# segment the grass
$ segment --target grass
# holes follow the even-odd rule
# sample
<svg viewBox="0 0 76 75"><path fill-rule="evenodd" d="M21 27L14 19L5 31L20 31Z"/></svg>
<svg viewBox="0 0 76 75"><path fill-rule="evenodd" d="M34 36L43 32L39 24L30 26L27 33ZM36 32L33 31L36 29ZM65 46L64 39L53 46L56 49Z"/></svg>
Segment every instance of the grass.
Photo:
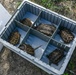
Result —
<svg viewBox="0 0 76 75"><path fill-rule="evenodd" d="M34 1L35 3L38 3L39 5L41 5L47 8L65 16L70 18L76 20L76 1L73 0L73 1L72 0L31 0L31 1ZM75 9L72 10L72 7L75 8ZM75 12L72 11L75 10ZM68 4L70 4L68 5ZM69 3L68 3L69 2ZM71 5L72 4L72 5ZM70 6L70 7L69 6ZM74 16L75 15L75 16Z"/></svg>
<svg viewBox="0 0 76 75"><path fill-rule="evenodd" d="M63 1L65 0L40 0L38 3L38 0L31 0L49 9L55 10L54 9L58 8L59 7L55 4L61 3L59 2Z"/></svg>
<svg viewBox="0 0 76 75"><path fill-rule="evenodd" d="M63 74L66 75L70 75L67 73Z"/></svg>

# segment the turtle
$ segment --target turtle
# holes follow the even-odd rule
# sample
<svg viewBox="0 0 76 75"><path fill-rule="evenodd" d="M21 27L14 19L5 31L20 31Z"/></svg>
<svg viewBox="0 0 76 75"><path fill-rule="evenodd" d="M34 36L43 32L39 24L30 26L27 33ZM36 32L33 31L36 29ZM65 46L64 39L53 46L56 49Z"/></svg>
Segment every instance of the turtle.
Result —
<svg viewBox="0 0 76 75"><path fill-rule="evenodd" d="M60 48L62 49L58 48L56 49L52 52L45 56L49 59L49 64L53 63L54 64L58 65L58 64L63 57L65 56L64 53L64 49Z"/></svg>
<svg viewBox="0 0 76 75"><path fill-rule="evenodd" d="M21 23L30 27L32 26L32 23L30 19L29 18L25 18L19 22L21 22Z"/></svg>
<svg viewBox="0 0 76 75"><path fill-rule="evenodd" d="M31 45L23 43L23 44L20 45L19 48L24 51L25 51L29 54L33 56L34 56L34 51L40 47L41 47L41 45L35 48L34 49Z"/></svg>
<svg viewBox="0 0 76 75"><path fill-rule="evenodd" d="M53 24L49 25L51 24L44 24L43 23L39 24L39 25L35 27L35 29L48 36L52 36L52 35L56 29L56 28Z"/></svg>
<svg viewBox="0 0 76 75"><path fill-rule="evenodd" d="M20 44L19 43L21 34L20 36L20 34L17 29L16 31L12 32L9 37L9 41L8 39L9 43L10 43L14 45Z"/></svg>
<svg viewBox="0 0 76 75"><path fill-rule="evenodd" d="M74 40L74 36L72 32L71 33L70 29L63 27L61 27L59 34L62 39L64 42L65 43L67 44L72 43L70 42Z"/></svg>

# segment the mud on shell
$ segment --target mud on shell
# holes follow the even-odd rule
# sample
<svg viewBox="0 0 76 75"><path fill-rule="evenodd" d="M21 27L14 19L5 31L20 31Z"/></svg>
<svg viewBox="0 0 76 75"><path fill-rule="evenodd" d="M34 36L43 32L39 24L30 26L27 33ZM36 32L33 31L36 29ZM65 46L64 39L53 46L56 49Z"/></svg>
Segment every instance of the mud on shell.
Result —
<svg viewBox="0 0 76 75"><path fill-rule="evenodd" d="M12 32L10 36L9 37L9 43L14 44L12 45L16 45L19 44L20 38L21 35L19 33L17 29L16 31Z"/></svg>
<svg viewBox="0 0 76 75"><path fill-rule="evenodd" d="M69 44L72 40L73 42L74 36L70 30L64 27L63 26L59 33L61 37L64 42L64 43Z"/></svg>
<svg viewBox="0 0 76 75"><path fill-rule="evenodd" d="M58 65L58 63L62 60L65 55L64 54L64 50L62 49L55 49L54 51L47 55L46 56L49 60L49 64L53 63L54 64Z"/></svg>
<svg viewBox="0 0 76 75"><path fill-rule="evenodd" d="M25 18L19 22L21 22L21 23L30 27L32 26L32 23L30 19L29 18Z"/></svg>
<svg viewBox="0 0 76 75"><path fill-rule="evenodd" d="M56 29L57 28L53 25L47 24L41 24L36 27L34 28L37 30L41 32L42 33L43 33L48 36L52 36L52 35Z"/></svg>

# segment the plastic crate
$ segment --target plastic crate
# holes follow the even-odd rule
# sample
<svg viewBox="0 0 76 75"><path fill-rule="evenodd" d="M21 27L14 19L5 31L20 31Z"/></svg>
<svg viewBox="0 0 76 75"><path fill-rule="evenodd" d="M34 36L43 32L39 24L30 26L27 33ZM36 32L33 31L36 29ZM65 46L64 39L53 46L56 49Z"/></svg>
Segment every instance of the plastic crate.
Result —
<svg viewBox="0 0 76 75"><path fill-rule="evenodd" d="M5 28L5 26L8 21L11 17L11 16L7 11L2 5L1 3L0 6L0 35L2 33ZM2 50L3 46L0 42L0 52Z"/></svg>
<svg viewBox="0 0 76 75"><path fill-rule="evenodd" d="M18 54L29 61L45 71L50 74L59 75L63 74L70 59L73 52L75 48L76 40L76 22L63 16L56 13L43 7L29 1L24 1L20 6L12 17L6 25L5 29L1 35L0 42L5 46L11 50ZM54 51L57 48L63 48L65 53L65 57L63 57L63 58L58 64L58 65L53 64L49 65L49 61L46 57L46 55ZM60 26L66 27L67 28L71 30L75 37L73 41L69 44L65 44L62 40L58 34L58 33ZM33 26L35 26L39 24L39 23L54 24L54 25L56 28L56 29L52 36L48 36L40 32L33 28ZM12 32L16 30L17 29L21 35L20 41L19 44L15 46L13 45L8 42L8 38L11 33ZM41 47L36 50L35 51L35 56L31 56L31 55L23 51L18 48L22 43L26 43L31 45L34 49L35 48L41 45L42 45ZM24 25L19 21L25 18L29 18L32 22L32 26L31 27Z"/></svg>

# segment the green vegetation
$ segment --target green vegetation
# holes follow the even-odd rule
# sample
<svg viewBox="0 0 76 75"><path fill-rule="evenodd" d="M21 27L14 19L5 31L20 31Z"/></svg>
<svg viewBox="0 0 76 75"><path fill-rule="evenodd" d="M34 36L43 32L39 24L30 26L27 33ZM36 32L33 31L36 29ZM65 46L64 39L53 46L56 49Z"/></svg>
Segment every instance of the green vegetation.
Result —
<svg viewBox="0 0 76 75"><path fill-rule="evenodd" d="M73 19L75 20L76 18L76 1L68 0L32 0L30 1L34 1L34 2L39 4L40 5L44 6L45 7L58 13ZM72 8L73 8L73 9L72 10ZM73 11L74 11L74 12L73 13ZM73 15L74 15L74 16L73 17Z"/></svg>
<svg viewBox="0 0 76 75"><path fill-rule="evenodd" d="M68 68L73 70L75 66L75 65L71 60L68 66Z"/></svg>
<svg viewBox="0 0 76 75"><path fill-rule="evenodd" d="M40 4L49 9L53 9L57 8L55 4L60 2L64 0L41 0L41 3Z"/></svg>
<svg viewBox="0 0 76 75"><path fill-rule="evenodd" d="M66 75L70 75L67 73L63 74Z"/></svg>
<svg viewBox="0 0 76 75"><path fill-rule="evenodd" d="M17 8L21 3L21 1L18 1L17 4Z"/></svg>
<svg viewBox="0 0 76 75"><path fill-rule="evenodd" d="M64 13L68 14L69 13L69 9L67 7L60 5L60 2L64 2L66 0L40 0L38 3L38 0L35 0L33 1L47 8L57 12L64 15Z"/></svg>

